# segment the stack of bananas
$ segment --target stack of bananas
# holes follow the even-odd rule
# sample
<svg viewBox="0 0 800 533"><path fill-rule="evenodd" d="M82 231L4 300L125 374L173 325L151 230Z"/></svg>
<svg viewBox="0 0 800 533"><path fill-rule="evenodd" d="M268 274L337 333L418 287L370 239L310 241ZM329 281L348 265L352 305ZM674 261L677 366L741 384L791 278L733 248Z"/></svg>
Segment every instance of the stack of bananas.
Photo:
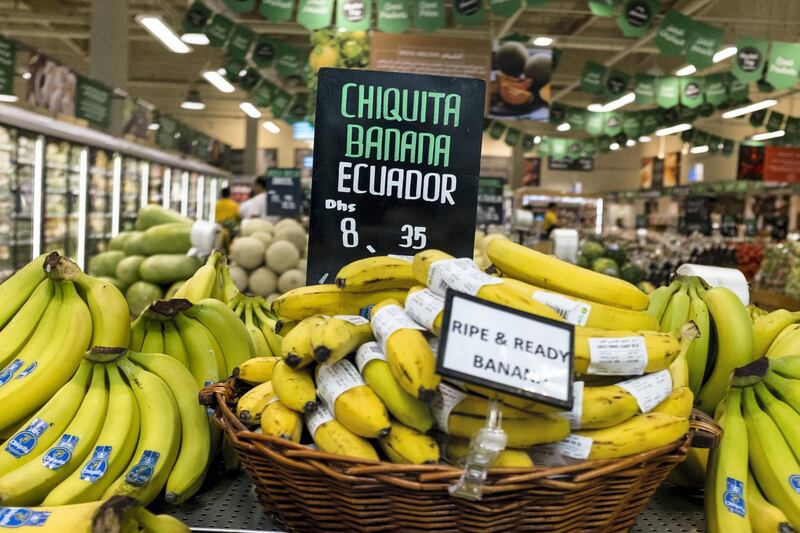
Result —
<svg viewBox="0 0 800 533"><path fill-rule="evenodd" d="M495 239L486 249L498 275L486 275L469 259L455 259L437 250L423 251L413 257L371 257L344 266L336 277L335 284L312 286L287 292L272 303L271 309L279 322L291 322L278 353L246 362L240 368L239 378L255 386L238 400L237 415L245 423L270 436L314 444L322 451L379 460L376 444L388 460L401 463L432 463L440 460L439 442L443 442L446 458L455 463L466 455L469 440L483 425L491 396L503 399L503 427L509 436L509 448L497 458L496 466L531 466L532 458L566 454L575 440L580 441L581 457L569 456L561 460L616 458L651 450L674 442L686 434L693 398L688 382L686 356L697 330L692 325L666 334L658 331L658 322L646 312L648 296L626 282L574 266L503 239ZM444 382L435 372L437 338L442 328L443 295L447 289L473 292L479 298L549 318L576 324L574 369L584 379L575 383L575 410L566 414L543 405L468 384L465 388ZM604 366L593 352L594 339L634 338L644 352L638 368ZM443 437L437 441L429 435L435 426Z"/></svg>
<svg viewBox="0 0 800 533"><path fill-rule="evenodd" d="M277 333L289 331L295 323L294 321L278 321L264 298L259 296L245 296L240 294L229 300L228 305L244 324L253 345L254 353L260 356L277 356L280 352L283 337Z"/></svg>

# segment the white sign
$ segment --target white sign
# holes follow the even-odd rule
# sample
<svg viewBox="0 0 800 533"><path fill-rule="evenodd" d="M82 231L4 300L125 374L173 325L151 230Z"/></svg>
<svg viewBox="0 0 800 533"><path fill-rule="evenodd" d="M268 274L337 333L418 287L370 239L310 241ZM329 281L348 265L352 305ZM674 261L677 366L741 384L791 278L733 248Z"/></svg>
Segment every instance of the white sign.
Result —
<svg viewBox="0 0 800 533"><path fill-rule="evenodd" d="M451 292L447 295L440 347L437 360L437 373L446 376L566 409L571 409L573 400L572 372L573 364L574 329L571 325L518 311L460 293Z"/></svg>

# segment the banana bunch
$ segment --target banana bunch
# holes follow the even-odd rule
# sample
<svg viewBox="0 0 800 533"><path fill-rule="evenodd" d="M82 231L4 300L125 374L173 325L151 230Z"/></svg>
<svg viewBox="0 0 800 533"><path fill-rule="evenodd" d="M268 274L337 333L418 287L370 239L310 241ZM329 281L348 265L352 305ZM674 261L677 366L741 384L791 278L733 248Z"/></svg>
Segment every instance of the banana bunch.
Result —
<svg viewBox="0 0 800 533"><path fill-rule="evenodd" d="M65 506L92 502L116 496L130 496L147 506L164 490L168 503L182 503L200 488L211 458L211 437L206 410L197 402L197 385L189 371L172 357L156 353L140 353L121 348L95 347L83 357L76 372L45 404L14 431L0 449L0 504L16 506Z"/></svg>
<svg viewBox="0 0 800 533"><path fill-rule="evenodd" d="M180 286L172 298L179 299L186 299L193 303L197 303L202 300L212 298L228 303L240 294L232 280L225 255L217 250L213 250L207 259L205 264L198 269L187 281Z"/></svg>

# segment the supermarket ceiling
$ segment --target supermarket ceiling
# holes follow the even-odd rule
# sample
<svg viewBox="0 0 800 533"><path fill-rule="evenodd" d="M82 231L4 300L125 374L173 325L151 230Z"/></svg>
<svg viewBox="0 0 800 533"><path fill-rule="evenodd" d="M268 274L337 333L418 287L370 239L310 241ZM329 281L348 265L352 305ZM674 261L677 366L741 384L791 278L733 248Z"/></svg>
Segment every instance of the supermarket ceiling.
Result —
<svg viewBox="0 0 800 533"><path fill-rule="evenodd" d="M613 17L599 17L591 15L586 0L552 0L544 7L530 7L510 19L487 15L485 23L475 28L448 28L433 34L443 39L455 36L486 40L514 32L532 36L547 36L554 39L554 46L563 50L558 70L551 81L554 98L567 104L587 105L591 96L576 89L583 64L589 60L616 66L628 72L671 73L684 64L684 59L661 56L652 39L652 31L641 38L625 38ZM133 20L138 13L159 13L173 28L178 28L189 1L185 0L128 0L129 29L128 36L130 50L127 89L130 94L145 100L202 130L202 120L235 121L242 125L244 115L238 106L245 95L240 92L221 94L202 79L199 73L210 66L216 68L222 65L224 52L218 48L195 46L192 54L180 55L171 53ZM80 71L88 73L91 0L0 0L0 32L35 48ZM661 0L661 11L653 26L657 28L659 20L668 9L676 9L693 18L725 29L725 44L733 43L738 36L745 35L784 41L797 41L800 35L800 0ZM310 33L296 22L272 23L254 13L231 15L234 21L247 24L254 30L295 45L308 45ZM201 118L179 106L190 84L195 84L208 107ZM729 60L713 65L702 74L729 69ZM212 9L223 10L222 0L207 0Z"/></svg>

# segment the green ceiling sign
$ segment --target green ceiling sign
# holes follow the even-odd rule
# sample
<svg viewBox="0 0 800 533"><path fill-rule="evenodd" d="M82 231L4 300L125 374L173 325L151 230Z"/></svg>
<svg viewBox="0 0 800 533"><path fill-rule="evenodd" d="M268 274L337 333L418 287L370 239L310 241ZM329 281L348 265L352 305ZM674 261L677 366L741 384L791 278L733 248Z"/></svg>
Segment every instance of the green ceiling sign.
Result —
<svg viewBox="0 0 800 533"><path fill-rule="evenodd" d="M792 88L798 83L798 68L800 68L800 44L796 43L780 42L772 41L771 49L766 71L766 79L776 90Z"/></svg>
<svg viewBox="0 0 800 533"><path fill-rule="evenodd" d="M660 8L660 3L656 0L627 0L624 3L616 22L626 37L640 37L646 33L653 21Z"/></svg>
<svg viewBox="0 0 800 533"><path fill-rule="evenodd" d="M735 77L742 82L750 82L758 80L761 76L766 59L769 42L763 39L748 37L741 37L736 40L737 53L733 61L732 72Z"/></svg>
<svg viewBox="0 0 800 533"><path fill-rule="evenodd" d="M273 22L284 22L291 19L294 7L294 0L262 0L259 9L259 13L265 18Z"/></svg>
<svg viewBox="0 0 800 533"><path fill-rule="evenodd" d="M9 95L14 94L15 58L16 56L16 44L0 35L0 94Z"/></svg>
<svg viewBox="0 0 800 533"><path fill-rule="evenodd" d="M408 0L377 0L377 27L379 31L390 33L402 33L408 30L409 24L409 13Z"/></svg>
<svg viewBox="0 0 800 533"><path fill-rule="evenodd" d="M417 0L413 2L415 7L413 23L414 27L426 32L432 32L442 28L445 23L445 14L443 0Z"/></svg>
<svg viewBox="0 0 800 533"><path fill-rule="evenodd" d="M640 105L647 105L655 102L657 90L657 79L655 76L646 74L636 74L634 80L634 90L636 103Z"/></svg>
<svg viewBox="0 0 800 533"><path fill-rule="evenodd" d="M688 34L692 24L692 19L678 11L670 10L666 14L656 35L655 42L662 54L669 56L678 56L682 54L686 47Z"/></svg>
<svg viewBox="0 0 800 533"><path fill-rule="evenodd" d="M333 12L333 0L300 0L298 5L297 16L297 22L308 30L315 30L325 28L331 25Z"/></svg>
<svg viewBox="0 0 800 533"><path fill-rule="evenodd" d="M680 82L679 78L673 76L660 78L658 85L657 100L659 107L666 108L670 108L675 106L679 103L680 97Z"/></svg>
<svg viewBox="0 0 800 533"><path fill-rule="evenodd" d="M580 81L580 86L583 91L592 94L597 94L601 93L603 89L606 70L604 65L591 61L587 61L584 65Z"/></svg>
<svg viewBox="0 0 800 533"><path fill-rule="evenodd" d="M337 0L336 26L348 31L354 31L369 30L371 22L371 10L372 2L364 0Z"/></svg>
<svg viewBox="0 0 800 533"><path fill-rule="evenodd" d="M713 56L719 50L725 33L723 29L697 21L693 21L686 44L686 58L688 63L694 66L698 69L704 69L713 65Z"/></svg>

